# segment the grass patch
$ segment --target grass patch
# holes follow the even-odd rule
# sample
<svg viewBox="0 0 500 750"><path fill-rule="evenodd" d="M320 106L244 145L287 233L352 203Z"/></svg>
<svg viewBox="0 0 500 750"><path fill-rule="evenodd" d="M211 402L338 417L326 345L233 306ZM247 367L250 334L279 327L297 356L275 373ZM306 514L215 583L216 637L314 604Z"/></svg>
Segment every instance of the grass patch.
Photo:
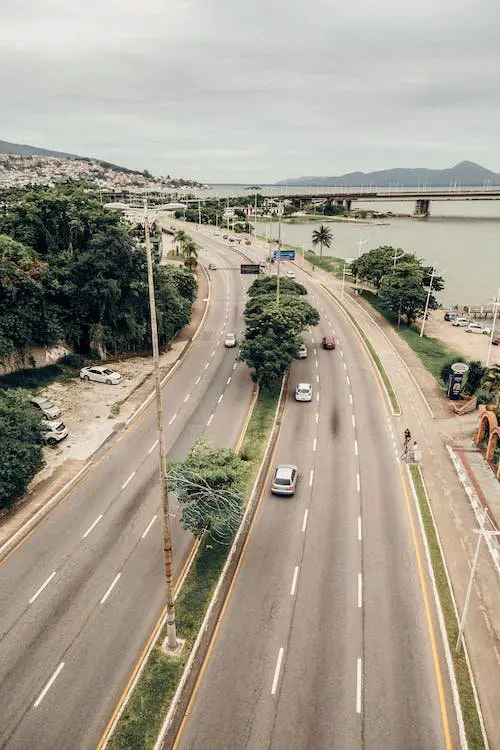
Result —
<svg viewBox="0 0 500 750"><path fill-rule="evenodd" d="M330 273L336 277L342 279L345 261L343 259L331 256L324 256L321 258L314 252L310 250L306 250L303 258L317 268L318 267Z"/></svg>
<svg viewBox="0 0 500 750"><path fill-rule="evenodd" d="M418 500L429 547L432 565L444 618L447 636L455 672L468 743L470 750L479 750L485 748L472 685L468 667L463 648L458 654L455 650L459 627L437 536L426 495L422 476L419 466L412 464L410 470Z"/></svg>
<svg viewBox="0 0 500 750"><path fill-rule="evenodd" d="M152 650L142 674L108 744L109 750L149 750L154 747L160 729L182 675L221 572L230 550L230 545L223 546L208 538L203 540L192 566L176 601L176 615L178 631L181 637L187 640L180 660L169 659L157 645ZM255 404L240 453L248 460L251 469L246 492L247 500L262 459L272 426L278 402L278 397L261 390ZM166 626L159 637L158 644L162 643L166 635Z"/></svg>

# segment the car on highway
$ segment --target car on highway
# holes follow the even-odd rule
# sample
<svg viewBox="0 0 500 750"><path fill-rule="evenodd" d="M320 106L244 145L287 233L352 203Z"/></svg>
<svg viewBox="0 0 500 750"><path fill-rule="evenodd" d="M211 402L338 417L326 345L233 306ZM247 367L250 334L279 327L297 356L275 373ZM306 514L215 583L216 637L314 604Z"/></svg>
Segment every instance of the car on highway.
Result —
<svg viewBox="0 0 500 750"><path fill-rule="evenodd" d="M278 275L277 269L272 268L270 272L270 277L277 277Z"/></svg>
<svg viewBox="0 0 500 750"><path fill-rule="evenodd" d="M307 358L308 353L306 345L302 343L299 348L298 353L298 358L300 359Z"/></svg>
<svg viewBox="0 0 500 750"><path fill-rule="evenodd" d="M295 394L295 401L308 402L312 401L312 395L313 391L311 383L300 383L296 385Z"/></svg>
<svg viewBox="0 0 500 750"><path fill-rule="evenodd" d="M285 495L290 496L295 494L298 476L298 469L295 465L281 464L276 467L271 487L271 493L277 495Z"/></svg>
<svg viewBox="0 0 500 750"><path fill-rule="evenodd" d="M214 263L209 263L208 265L208 269L211 270L216 270L217 267L216 266Z"/></svg>
<svg viewBox="0 0 500 750"><path fill-rule="evenodd" d="M493 345L500 346L500 336L497 336L493 338L492 343Z"/></svg>
<svg viewBox="0 0 500 750"><path fill-rule="evenodd" d="M121 374L104 366L85 366L80 371L80 378L86 381L93 381L105 383L109 385L116 384L120 382L122 378Z"/></svg>
<svg viewBox="0 0 500 750"><path fill-rule="evenodd" d="M230 332L226 334L226 337L224 342L224 346L228 348L232 348L236 346L237 342L235 333Z"/></svg>
<svg viewBox="0 0 500 750"><path fill-rule="evenodd" d="M69 432L64 423L58 421L48 420L43 420L40 424L40 428L43 436L44 442L51 446L53 446L68 436Z"/></svg>
<svg viewBox="0 0 500 750"><path fill-rule="evenodd" d="M293 279L295 279L295 272L291 270L288 270L286 273L286 278Z"/></svg>
<svg viewBox="0 0 500 750"><path fill-rule="evenodd" d="M465 327L469 326L471 322L470 319L463 317L457 317L452 321L452 325L458 327Z"/></svg>
<svg viewBox="0 0 500 750"><path fill-rule="evenodd" d="M61 415L61 410L59 406L55 404L49 399L43 396L35 396L30 399L31 404L42 414L44 419L49 420L55 419Z"/></svg>
<svg viewBox="0 0 500 750"><path fill-rule="evenodd" d="M324 349L331 350L335 349L336 345L335 339L334 336L324 336L322 339L322 348Z"/></svg>
<svg viewBox="0 0 500 750"><path fill-rule="evenodd" d="M465 332L469 333L473 333L489 335L491 333L491 329L479 323L472 323L465 328Z"/></svg>

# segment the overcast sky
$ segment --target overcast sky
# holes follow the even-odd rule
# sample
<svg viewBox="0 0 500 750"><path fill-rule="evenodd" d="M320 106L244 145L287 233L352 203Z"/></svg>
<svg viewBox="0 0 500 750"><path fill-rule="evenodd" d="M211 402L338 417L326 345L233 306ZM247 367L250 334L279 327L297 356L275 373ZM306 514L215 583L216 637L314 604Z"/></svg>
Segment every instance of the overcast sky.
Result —
<svg viewBox="0 0 500 750"><path fill-rule="evenodd" d="M398 166L443 168L468 158L500 173L500 3L496 0L357 0L348 3L331 0L103 0L0 0L0 139L102 158L125 166L213 182L268 182L300 175L335 175L357 170L367 171Z"/></svg>

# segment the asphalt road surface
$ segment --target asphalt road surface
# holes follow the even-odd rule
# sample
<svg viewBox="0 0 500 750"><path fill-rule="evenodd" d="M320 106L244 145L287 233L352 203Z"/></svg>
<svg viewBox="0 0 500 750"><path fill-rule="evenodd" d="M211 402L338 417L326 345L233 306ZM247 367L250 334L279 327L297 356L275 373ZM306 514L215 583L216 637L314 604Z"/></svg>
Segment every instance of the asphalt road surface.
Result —
<svg viewBox="0 0 500 750"><path fill-rule="evenodd" d="M161 512L157 476L158 464L154 404L149 406L95 462L89 474L0 567L0 748L19 749L95 748L141 652L164 606ZM164 414L169 457L183 459L195 438L203 433L220 445L233 446L239 435L251 399L252 383L246 366L235 363L237 349L224 349L225 332L240 330L245 287L251 281L231 271L212 272L212 301L203 331L164 388ZM174 503L171 508L175 571L178 575L192 545L192 537L180 528ZM215 249L203 254L204 260L221 264L222 254Z"/></svg>
<svg viewBox="0 0 500 750"><path fill-rule="evenodd" d="M287 405L273 463L295 463L301 471L295 498L272 497L267 483L227 605L175 746L183 750L199 748L246 749L366 748L372 750L434 750L459 746L433 602L417 529L399 460L400 440L406 424L388 415L371 366L354 333L322 288L296 269L297 279L307 283L311 301L320 309L321 323L305 337L309 357L292 365ZM292 392L298 381L312 383L314 390L312 403L296 403ZM318 345L323 335L334 331L340 343L335 351L324 351ZM257 259L258 252L244 248Z"/></svg>

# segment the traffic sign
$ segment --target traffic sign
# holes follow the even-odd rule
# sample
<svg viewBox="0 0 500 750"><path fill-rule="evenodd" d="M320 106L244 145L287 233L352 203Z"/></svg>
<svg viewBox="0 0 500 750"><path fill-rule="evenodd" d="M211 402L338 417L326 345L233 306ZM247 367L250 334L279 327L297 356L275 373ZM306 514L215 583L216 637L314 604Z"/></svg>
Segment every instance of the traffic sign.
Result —
<svg viewBox="0 0 500 750"><path fill-rule="evenodd" d="M241 264L240 267L240 273L243 274L254 274L258 275L260 272L260 265L258 264Z"/></svg>
<svg viewBox="0 0 500 750"><path fill-rule="evenodd" d="M287 260L295 260L295 250L283 250L279 251L273 251L273 257L274 259L278 259L278 252L279 254L280 259Z"/></svg>

